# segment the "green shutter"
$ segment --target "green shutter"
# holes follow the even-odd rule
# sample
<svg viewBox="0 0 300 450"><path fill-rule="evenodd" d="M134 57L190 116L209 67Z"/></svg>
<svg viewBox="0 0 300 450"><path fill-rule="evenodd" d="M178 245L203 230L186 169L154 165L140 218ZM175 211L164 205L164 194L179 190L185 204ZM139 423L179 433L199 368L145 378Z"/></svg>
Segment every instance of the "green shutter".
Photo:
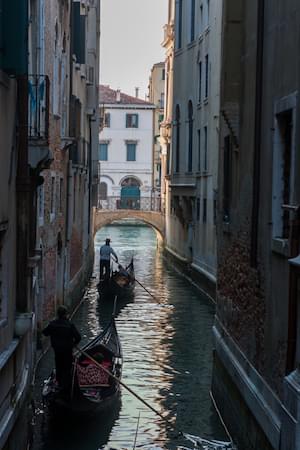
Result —
<svg viewBox="0 0 300 450"><path fill-rule="evenodd" d="M86 16L80 14L80 2L73 2L72 7L72 54L76 56L76 62L81 64L85 64L85 56L86 32L85 28L86 24Z"/></svg>
<svg viewBox="0 0 300 450"><path fill-rule="evenodd" d="M10 74L20 75L28 73L28 0L0 0L0 68Z"/></svg>

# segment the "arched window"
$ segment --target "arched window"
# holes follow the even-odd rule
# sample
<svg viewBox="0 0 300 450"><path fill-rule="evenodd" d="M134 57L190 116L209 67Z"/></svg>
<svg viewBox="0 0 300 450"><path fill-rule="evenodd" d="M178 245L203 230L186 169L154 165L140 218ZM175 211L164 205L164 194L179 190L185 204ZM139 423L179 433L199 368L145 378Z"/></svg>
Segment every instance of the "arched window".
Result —
<svg viewBox="0 0 300 450"><path fill-rule="evenodd" d="M193 106L191 101L189 101L188 106L188 172L192 172L193 160Z"/></svg>
<svg viewBox="0 0 300 450"><path fill-rule="evenodd" d="M107 184L105 182L101 182L99 188L99 199L102 200L106 200L107 198Z"/></svg>
<svg viewBox="0 0 300 450"><path fill-rule="evenodd" d="M176 121L176 135L175 150L176 148L175 155L175 172L179 173L180 163L180 108L178 104L176 107L175 117Z"/></svg>

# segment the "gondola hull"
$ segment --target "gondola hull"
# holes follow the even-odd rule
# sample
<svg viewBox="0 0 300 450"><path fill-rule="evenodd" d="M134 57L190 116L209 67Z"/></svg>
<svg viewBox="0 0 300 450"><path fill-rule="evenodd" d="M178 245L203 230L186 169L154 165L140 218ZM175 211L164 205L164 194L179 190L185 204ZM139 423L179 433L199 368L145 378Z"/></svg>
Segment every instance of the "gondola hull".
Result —
<svg viewBox="0 0 300 450"><path fill-rule="evenodd" d="M70 413L77 415L87 415L99 413L108 409L119 398L120 392L120 385L118 381L121 379L122 367L122 351L114 320L113 318L110 323L100 335L82 349L83 353L78 353L74 363L72 381L72 387L68 393L62 393L58 388L53 371L49 378L45 380L42 395L44 403L53 411L58 412L68 411ZM96 361L97 355L104 359L109 366L109 371L113 376L108 375L103 369L105 362L99 363Z"/></svg>
<svg viewBox="0 0 300 450"><path fill-rule="evenodd" d="M100 281L98 285L98 290L100 297L107 299L112 299L116 296L119 298L123 298L132 296L134 291L135 283L135 278L133 260L131 262L126 269L126 276L117 271L109 278Z"/></svg>

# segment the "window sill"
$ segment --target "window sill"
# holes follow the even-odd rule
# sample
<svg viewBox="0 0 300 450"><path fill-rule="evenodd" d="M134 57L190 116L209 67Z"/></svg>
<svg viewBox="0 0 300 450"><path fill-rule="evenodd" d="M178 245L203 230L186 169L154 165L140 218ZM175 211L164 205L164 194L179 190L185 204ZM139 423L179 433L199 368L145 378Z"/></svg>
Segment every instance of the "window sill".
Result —
<svg viewBox="0 0 300 450"><path fill-rule="evenodd" d="M203 101L204 106L205 105L208 105L209 102L208 97L205 97Z"/></svg>
<svg viewBox="0 0 300 450"><path fill-rule="evenodd" d="M272 243L271 246L272 252L280 255L286 258L289 258L290 256L289 240L287 239L277 237L272 239Z"/></svg>

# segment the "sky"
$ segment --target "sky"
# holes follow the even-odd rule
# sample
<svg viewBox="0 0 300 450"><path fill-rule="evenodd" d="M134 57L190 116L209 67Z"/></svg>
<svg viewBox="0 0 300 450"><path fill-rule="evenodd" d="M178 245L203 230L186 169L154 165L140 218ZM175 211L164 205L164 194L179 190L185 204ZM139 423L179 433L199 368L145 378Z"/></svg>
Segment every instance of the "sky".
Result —
<svg viewBox="0 0 300 450"><path fill-rule="evenodd" d="M167 0L101 0L101 30L100 53L100 83L108 85L113 89L119 89L129 95L135 96L135 87L139 87L140 97L144 99L148 91L149 77L153 64L164 61L165 57L164 49L160 46L163 40L163 27L167 22Z"/></svg>

